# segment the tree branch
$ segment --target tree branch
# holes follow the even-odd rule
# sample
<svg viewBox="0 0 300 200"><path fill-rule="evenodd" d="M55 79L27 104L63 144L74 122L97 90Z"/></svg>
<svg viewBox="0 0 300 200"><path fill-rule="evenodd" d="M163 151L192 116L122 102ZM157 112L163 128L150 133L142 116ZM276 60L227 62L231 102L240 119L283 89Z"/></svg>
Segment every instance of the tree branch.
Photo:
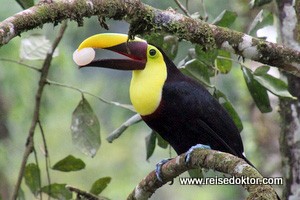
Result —
<svg viewBox="0 0 300 200"><path fill-rule="evenodd" d="M131 37L136 34L154 32L166 32L175 35L180 39L184 39L201 45L206 49L216 48L221 48L244 57L266 64L274 66L300 77L300 52L277 44L257 39L243 33L224 28L209 24L205 22L187 17L172 10L160 10L144 4L137 0L101 0L71 0L67 1L56 1L52 3L41 3L28 9L18 13L0 23L0 46L8 43L11 39L25 31L41 26L46 23L52 23L56 24L66 19L76 20L80 26L83 24L83 18L95 15L102 17L112 18L116 20L125 19L130 25L130 29L129 34Z"/></svg>
<svg viewBox="0 0 300 200"><path fill-rule="evenodd" d="M179 0L174 0L175 2L182 11L189 17L191 17L191 16L186 8L181 4Z"/></svg>
<svg viewBox="0 0 300 200"><path fill-rule="evenodd" d="M256 169L252 167L243 160L237 157L230 154L213 150L196 149L192 152L190 161L187 165L185 162L185 154L182 154L172 159L162 166L162 170L163 182L158 181L154 170L150 173L139 183L128 197L127 200L145 200L151 197L152 194L159 188L184 172L191 169L201 168L205 168L215 170L224 173L229 174L236 177L243 177L256 178L262 180L263 178ZM257 185L249 184L241 185L250 193L247 200L258 199L275 200L277 199L277 195L274 189L269 185L265 185L261 184Z"/></svg>
<svg viewBox="0 0 300 200"><path fill-rule="evenodd" d="M37 122L40 130L43 142L44 147L43 148L45 159L46 174L47 176L48 185L51 185L50 170L49 172L50 166L50 158L48 149L45 135L44 130L42 126L41 121L39 121ZM47 199L50 199L50 195L49 198Z"/></svg>
<svg viewBox="0 0 300 200"><path fill-rule="evenodd" d="M25 63L21 61L18 61L7 58L0 58L0 61L2 61L14 63L18 64L27 68L33 70L37 72L41 72L41 71L40 69L36 67Z"/></svg>
<svg viewBox="0 0 300 200"><path fill-rule="evenodd" d="M20 169L17 182L14 189L12 197L12 200L13 200L17 199L18 193L24 174L25 167L30 154L31 154L34 149L34 140L33 140L35 129L39 121L39 115L41 103L41 99L44 88L46 84L46 80L53 56L53 54L56 48L61 40L65 30L67 26L67 23L63 23L63 24L57 37L53 43L51 51L48 53L41 69L41 72L38 89L36 93L35 100L34 112L33 114L32 121L28 135L26 143L26 147Z"/></svg>

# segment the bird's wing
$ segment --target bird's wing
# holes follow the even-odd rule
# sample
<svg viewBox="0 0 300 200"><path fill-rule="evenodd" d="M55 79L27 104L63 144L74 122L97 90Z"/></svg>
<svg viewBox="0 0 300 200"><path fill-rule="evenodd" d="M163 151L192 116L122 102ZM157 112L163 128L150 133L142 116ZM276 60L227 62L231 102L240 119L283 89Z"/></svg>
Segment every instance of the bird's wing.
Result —
<svg viewBox="0 0 300 200"><path fill-rule="evenodd" d="M208 143L211 143L210 148L230 153L243 158L243 146L240 134L232 119L227 112L209 92L201 85L193 80L188 78L185 78L180 81L167 81L163 90L163 95L167 95L171 102L165 102L163 106L170 106L168 110L172 110L173 114L180 113L182 121L178 123L186 123L186 129L191 132L185 134L193 134L191 139ZM169 116L173 116L171 112Z"/></svg>

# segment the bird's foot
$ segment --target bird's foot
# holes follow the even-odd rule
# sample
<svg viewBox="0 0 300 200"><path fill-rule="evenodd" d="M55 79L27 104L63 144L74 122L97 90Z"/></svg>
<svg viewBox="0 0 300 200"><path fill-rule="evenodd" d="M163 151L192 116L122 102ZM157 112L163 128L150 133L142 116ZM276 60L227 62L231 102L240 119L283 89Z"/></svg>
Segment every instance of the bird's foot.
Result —
<svg viewBox="0 0 300 200"><path fill-rule="evenodd" d="M190 160L191 154L195 149L210 149L212 148L208 145L199 144L192 146L186 153L185 157L185 161L187 164Z"/></svg>
<svg viewBox="0 0 300 200"><path fill-rule="evenodd" d="M157 179L161 182L163 182L162 179L162 173L161 175L162 171L162 166L170 160L172 159L164 159L162 160L156 164L156 168L155 171Z"/></svg>

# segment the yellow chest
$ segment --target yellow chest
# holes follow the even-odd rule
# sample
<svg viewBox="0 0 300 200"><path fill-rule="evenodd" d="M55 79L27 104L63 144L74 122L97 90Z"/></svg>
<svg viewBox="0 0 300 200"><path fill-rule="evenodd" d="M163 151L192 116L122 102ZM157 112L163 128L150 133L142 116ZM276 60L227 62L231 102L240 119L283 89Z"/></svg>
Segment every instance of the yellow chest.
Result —
<svg viewBox="0 0 300 200"><path fill-rule="evenodd" d="M156 60L155 62L148 61L146 66L144 70L139 70L133 71L132 78L130 86L130 98L133 105L137 112L141 115L147 115L151 114L156 110L160 103L162 96L162 92L163 86L167 77L167 71L166 67L165 62Z"/></svg>

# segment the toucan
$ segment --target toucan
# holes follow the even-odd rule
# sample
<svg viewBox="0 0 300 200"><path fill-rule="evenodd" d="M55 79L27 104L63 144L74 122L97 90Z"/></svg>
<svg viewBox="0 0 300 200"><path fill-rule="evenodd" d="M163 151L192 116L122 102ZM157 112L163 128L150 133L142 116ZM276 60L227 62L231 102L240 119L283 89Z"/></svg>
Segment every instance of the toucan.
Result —
<svg viewBox="0 0 300 200"><path fill-rule="evenodd" d="M190 148L198 144L209 146L212 149L232 154L243 159L248 163L253 166L244 154L244 149L240 133L234 122L228 113L208 91L208 90L197 81L183 74L159 47L149 44L146 41L137 37L130 41L127 34L102 33L92 36L83 41L73 55L74 61L81 67L101 67L122 70L133 70L130 86L130 99L135 109L141 116L144 121L150 128L154 130L173 147L177 154L188 152ZM95 51L98 48L109 50L123 55L126 58L114 59L95 59Z"/></svg>

